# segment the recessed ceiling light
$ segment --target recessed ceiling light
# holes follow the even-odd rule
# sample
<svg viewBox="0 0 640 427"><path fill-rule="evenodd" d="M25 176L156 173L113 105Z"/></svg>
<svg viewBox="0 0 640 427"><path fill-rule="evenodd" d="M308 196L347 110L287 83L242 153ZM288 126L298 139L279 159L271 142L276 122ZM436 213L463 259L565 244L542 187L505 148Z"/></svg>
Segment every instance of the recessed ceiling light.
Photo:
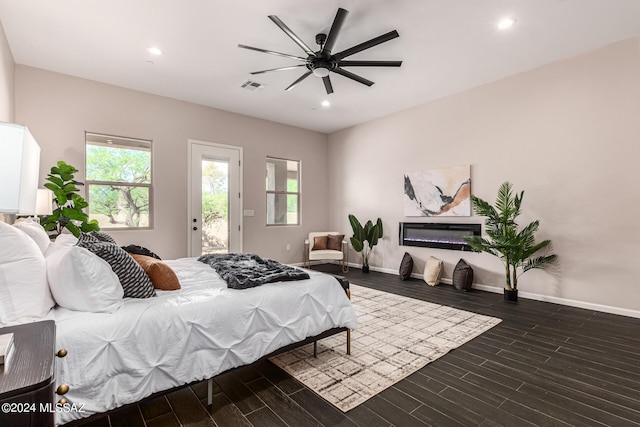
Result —
<svg viewBox="0 0 640 427"><path fill-rule="evenodd" d="M516 22L516 19L512 17L508 17L500 20L497 25L498 29L504 30L509 28L513 26Z"/></svg>
<svg viewBox="0 0 640 427"><path fill-rule="evenodd" d="M326 108L330 106L332 104L327 100L325 100L321 102L321 106Z"/></svg>
<svg viewBox="0 0 640 427"><path fill-rule="evenodd" d="M151 47L146 50L150 53L150 54L158 56L162 54L162 51L157 47Z"/></svg>

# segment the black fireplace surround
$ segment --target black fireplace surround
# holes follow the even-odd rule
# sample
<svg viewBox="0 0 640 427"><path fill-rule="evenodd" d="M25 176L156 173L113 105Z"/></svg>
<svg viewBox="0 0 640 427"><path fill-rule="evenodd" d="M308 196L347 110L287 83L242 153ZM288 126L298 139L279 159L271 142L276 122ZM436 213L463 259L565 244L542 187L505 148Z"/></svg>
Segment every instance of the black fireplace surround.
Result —
<svg viewBox="0 0 640 427"><path fill-rule="evenodd" d="M423 223L399 222L399 244L405 246L415 246L467 251L471 251L471 248L466 243L464 239L465 236L481 235L481 224L441 223Z"/></svg>

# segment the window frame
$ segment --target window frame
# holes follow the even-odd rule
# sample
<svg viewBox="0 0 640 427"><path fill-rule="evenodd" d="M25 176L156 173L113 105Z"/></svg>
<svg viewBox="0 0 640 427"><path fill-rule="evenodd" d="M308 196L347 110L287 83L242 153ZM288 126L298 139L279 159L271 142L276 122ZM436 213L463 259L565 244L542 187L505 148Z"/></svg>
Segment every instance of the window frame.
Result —
<svg viewBox="0 0 640 427"><path fill-rule="evenodd" d="M301 226L301 195L302 191L301 174L302 164L301 160L289 159L272 156L266 156L265 165L265 179L268 179L266 167L270 160L289 162L297 162L297 192L285 191L269 190L265 187L266 193L265 201L266 227L282 227ZM268 206L270 194L279 195L286 195L284 196L295 195L297 198L297 223L269 223L269 206Z"/></svg>
<svg viewBox="0 0 640 427"><path fill-rule="evenodd" d="M90 189L92 185L99 185L147 188L149 201L148 204L148 226L131 227L125 226L116 227L100 226L101 230L119 231L148 230L154 229L154 199L153 182L154 178L153 157L153 140L112 135L93 132L85 131L85 148L84 152L85 158L85 180L86 200L89 204L88 213L91 220L90 208L91 204L90 193ZM139 183L112 181L90 180L87 177L87 145L100 146L111 146L106 140L117 140L116 146L120 146L124 149L146 148L148 144L150 176L149 183ZM90 137L96 140L89 142ZM100 143L102 139L106 142Z"/></svg>

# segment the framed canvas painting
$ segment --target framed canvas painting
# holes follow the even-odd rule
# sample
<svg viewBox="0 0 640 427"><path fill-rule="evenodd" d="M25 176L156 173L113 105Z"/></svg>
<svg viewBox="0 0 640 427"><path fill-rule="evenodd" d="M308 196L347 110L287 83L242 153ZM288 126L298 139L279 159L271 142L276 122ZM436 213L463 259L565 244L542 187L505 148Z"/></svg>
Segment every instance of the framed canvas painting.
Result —
<svg viewBox="0 0 640 427"><path fill-rule="evenodd" d="M471 205L470 196L471 192L470 165L458 166L407 173L404 176L404 216L471 216Z"/></svg>

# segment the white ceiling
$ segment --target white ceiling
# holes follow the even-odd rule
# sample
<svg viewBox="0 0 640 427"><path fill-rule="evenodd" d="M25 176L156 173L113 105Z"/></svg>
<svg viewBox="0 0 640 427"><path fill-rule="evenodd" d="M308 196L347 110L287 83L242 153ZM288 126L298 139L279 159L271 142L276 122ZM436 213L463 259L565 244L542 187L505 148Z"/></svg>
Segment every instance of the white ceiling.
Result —
<svg viewBox="0 0 640 427"><path fill-rule="evenodd" d="M626 38L640 34L640 0L230 0L0 0L0 18L16 63L54 71L314 130L328 133L414 106ZM335 94L326 95L321 79L311 76L289 92L283 90L303 73L297 69L251 76L248 72L296 64L294 60L237 48L239 43L304 57L304 52L266 16L275 14L310 46L315 49L315 34L328 31L339 6L350 11L333 51L337 52L394 29L400 33L400 37L348 58L355 59L404 60L401 68L350 68L356 73L375 82L372 88L331 73ZM517 24L508 31L498 31L496 21L504 16L515 16ZM254 92L239 88L248 78L266 84L266 89ZM157 45L165 54L154 58L145 49ZM326 98L333 104L328 109L319 105Z"/></svg>

